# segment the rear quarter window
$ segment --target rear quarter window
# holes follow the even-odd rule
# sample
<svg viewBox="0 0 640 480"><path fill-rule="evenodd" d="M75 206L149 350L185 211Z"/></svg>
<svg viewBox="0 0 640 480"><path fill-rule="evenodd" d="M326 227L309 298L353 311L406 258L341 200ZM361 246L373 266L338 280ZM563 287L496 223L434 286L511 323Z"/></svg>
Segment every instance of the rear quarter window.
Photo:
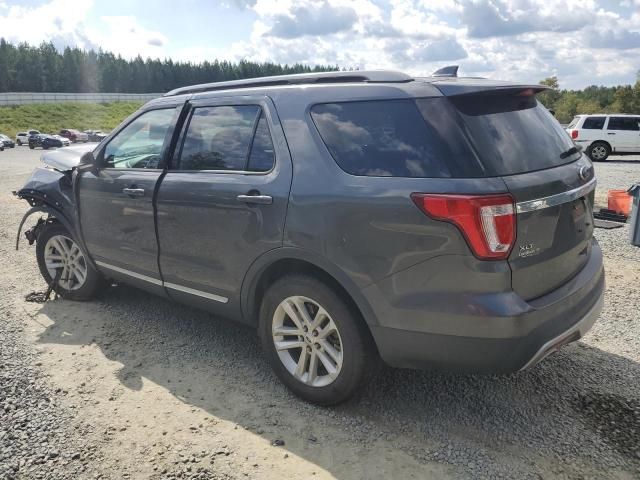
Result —
<svg viewBox="0 0 640 480"><path fill-rule="evenodd" d="M348 173L361 176L426 177L444 178L449 177L481 176L483 170L466 142L448 142L447 128L457 129L450 113L437 111L433 116L424 117L414 100L382 100L377 101L348 102L319 104L312 107L311 116L325 144L338 165Z"/></svg>
<svg viewBox="0 0 640 480"><path fill-rule="evenodd" d="M600 130L603 129L605 123L606 117L589 117L585 119L585 120L582 127L584 129L596 129Z"/></svg>

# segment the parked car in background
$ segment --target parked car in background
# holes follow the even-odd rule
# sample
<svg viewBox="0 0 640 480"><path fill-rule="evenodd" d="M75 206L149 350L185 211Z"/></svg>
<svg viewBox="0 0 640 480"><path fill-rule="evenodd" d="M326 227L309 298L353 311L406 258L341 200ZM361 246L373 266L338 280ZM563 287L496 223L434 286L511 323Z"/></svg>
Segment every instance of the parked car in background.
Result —
<svg viewBox="0 0 640 480"><path fill-rule="evenodd" d="M66 144L62 140L53 135L43 134L39 134L35 135L32 135L29 137L28 144L31 149L35 149L36 147L40 147L44 149L63 147Z"/></svg>
<svg viewBox="0 0 640 480"><path fill-rule="evenodd" d="M59 134L64 137L69 139L72 143L76 143L80 142L85 143L89 141L89 138L87 134L74 129L62 129Z"/></svg>
<svg viewBox="0 0 640 480"><path fill-rule="evenodd" d="M84 133L86 133L88 136L90 142L100 142L109 135L99 130L85 130Z"/></svg>
<svg viewBox="0 0 640 480"><path fill-rule="evenodd" d="M319 73L240 80L178 89L146 104L96 148L74 147L42 156L51 167L38 169L17 195L51 216L28 230L44 280L64 298L85 301L103 290L109 278L252 325L258 330L266 356L277 376L298 396L323 405L345 401L373 375L380 358L390 365L405 368L438 367L468 371L513 372L531 367L565 344L579 340L591 327L602 309L604 288L602 252L593 236L594 168L535 95L547 87L475 78L458 79L452 67L417 79L399 72L368 71Z"/></svg>
<svg viewBox="0 0 640 480"><path fill-rule="evenodd" d="M9 136L2 134L0 134L0 144L5 148L13 148L15 147L15 143Z"/></svg>
<svg viewBox="0 0 640 480"><path fill-rule="evenodd" d="M621 155L640 154L640 115L618 114L590 114L575 116L572 122L567 126L566 130L576 144L582 146L586 154L594 161L605 161L610 154Z"/></svg>
<svg viewBox="0 0 640 480"><path fill-rule="evenodd" d="M61 141L64 147L65 146L69 146L71 143L71 141L67 138L57 134L51 134L52 137Z"/></svg>
<svg viewBox="0 0 640 480"><path fill-rule="evenodd" d="M41 131L35 130L30 130L26 131L18 132L16 136L16 143L18 146L27 145L29 144L29 137L33 135L39 135Z"/></svg>

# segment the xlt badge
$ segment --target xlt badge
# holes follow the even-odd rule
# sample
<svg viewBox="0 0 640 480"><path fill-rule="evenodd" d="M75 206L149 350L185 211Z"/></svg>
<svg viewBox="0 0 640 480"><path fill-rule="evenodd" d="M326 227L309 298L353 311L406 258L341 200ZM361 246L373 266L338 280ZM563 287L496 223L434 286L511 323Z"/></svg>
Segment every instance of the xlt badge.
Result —
<svg viewBox="0 0 640 480"><path fill-rule="evenodd" d="M540 251L541 250L532 243L527 243L529 244L520 245L519 250L519 257L527 257L535 255L539 253Z"/></svg>

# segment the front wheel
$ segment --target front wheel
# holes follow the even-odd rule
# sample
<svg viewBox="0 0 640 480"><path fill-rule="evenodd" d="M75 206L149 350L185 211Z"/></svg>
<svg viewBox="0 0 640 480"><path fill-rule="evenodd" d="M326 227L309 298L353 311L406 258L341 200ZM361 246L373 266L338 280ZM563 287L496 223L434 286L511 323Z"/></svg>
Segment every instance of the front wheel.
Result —
<svg viewBox="0 0 640 480"><path fill-rule="evenodd" d="M38 236L36 248L36 253L39 269L48 286L58 279L52 289L63 298L74 300L87 300L93 297L101 285L101 276L90 264L79 246L66 229L60 224L52 223L45 226Z"/></svg>
<svg viewBox="0 0 640 480"><path fill-rule="evenodd" d="M587 154L591 159L593 161L605 161L611 153L611 149L609 145L603 142L595 142L589 146L587 150Z"/></svg>
<svg viewBox="0 0 640 480"><path fill-rule="evenodd" d="M17 140L17 144L18 146L22 146L22 142L19 140Z"/></svg>
<svg viewBox="0 0 640 480"><path fill-rule="evenodd" d="M357 313L331 288L313 277L298 275L289 275L280 279L269 288L264 297L260 314L260 332L263 348L276 375L296 395L307 401L322 405L337 404L350 398L361 387L375 370L379 362L373 341L365 325Z"/></svg>

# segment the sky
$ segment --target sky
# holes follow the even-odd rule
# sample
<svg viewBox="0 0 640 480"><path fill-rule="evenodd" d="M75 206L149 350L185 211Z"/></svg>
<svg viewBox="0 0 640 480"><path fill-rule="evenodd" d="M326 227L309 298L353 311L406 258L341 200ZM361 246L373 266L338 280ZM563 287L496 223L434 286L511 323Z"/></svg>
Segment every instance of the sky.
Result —
<svg viewBox="0 0 640 480"><path fill-rule="evenodd" d="M199 62L212 59L268 61L283 63L327 64L360 69L396 69L418 76L424 76L445 65L460 64L460 74L532 82L556 75L562 88L583 88L591 84L612 85L635 83L640 66L640 0L226 0L222 1L206 0L28 0L22 1L0 0L0 36L12 42L25 42L36 45L43 41L52 41L60 50L68 45L111 51L128 58L138 56Z"/></svg>

